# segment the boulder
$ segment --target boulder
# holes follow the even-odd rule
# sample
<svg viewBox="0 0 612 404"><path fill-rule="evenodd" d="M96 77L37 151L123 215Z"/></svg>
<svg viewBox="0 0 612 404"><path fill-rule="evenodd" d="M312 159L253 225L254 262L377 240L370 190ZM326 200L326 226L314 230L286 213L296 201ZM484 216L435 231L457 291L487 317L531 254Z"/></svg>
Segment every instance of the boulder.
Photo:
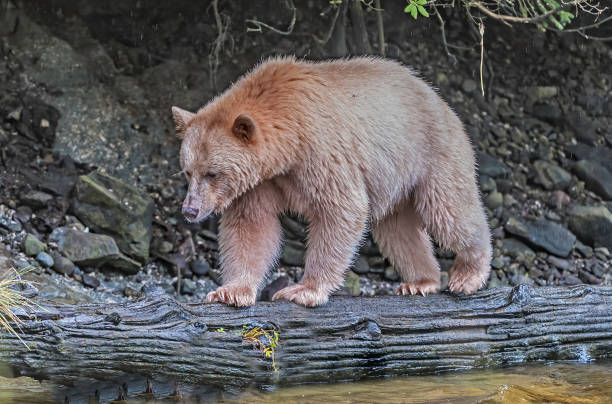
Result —
<svg viewBox="0 0 612 404"><path fill-rule="evenodd" d="M152 231L152 217L154 202L148 194L109 175L97 171L88 175L79 177L75 190L75 196L72 207L75 215L86 225L96 232L111 235L114 239L122 252L133 257L141 262L145 262L148 257Z"/></svg>
<svg viewBox="0 0 612 404"><path fill-rule="evenodd" d="M569 217L568 226L578 237L584 243L597 247L602 246L612 249L612 213L604 206L585 206L577 205L570 208L568 212Z"/></svg>
<svg viewBox="0 0 612 404"><path fill-rule="evenodd" d="M555 255L564 257L568 256L571 251L576 240L576 236L560 224L544 219L532 219L520 217L510 217L505 224L505 230L509 233L523 240L532 246L545 250Z"/></svg>
<svg viewBox="0 0 612 404"><path fill-rule="evenodd" d="M122 254L119 249L113 238L109 236L100 234L94 234L66 228L56 234L58 242L58 248L61 254L77 265L82 266L98 267L108 266L122 271L129 274L133 274L139 271L141 267L139 263Z"/></svg>

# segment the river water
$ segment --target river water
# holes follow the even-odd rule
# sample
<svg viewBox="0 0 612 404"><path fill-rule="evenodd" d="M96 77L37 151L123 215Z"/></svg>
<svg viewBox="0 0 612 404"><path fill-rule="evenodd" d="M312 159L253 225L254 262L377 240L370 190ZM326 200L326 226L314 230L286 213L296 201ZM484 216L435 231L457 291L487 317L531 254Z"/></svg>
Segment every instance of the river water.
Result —
<svg viewBox="0 0 612 404"><path fill-rule="evenodd" d="M202 402L184 397L168 397L156 399L151 397L136 397L129 399L127 403L174 403L187 404L196 402L217 403L297 403L327 403L331 404L356 403L469 403L487 404L500 403L506 404L523 403L612 404L612 360L593 363L542 363L491 370L482 370L427 376L416 376L357 382L322 385L310 385L279 388L273 391L248 390L242 393L229 395L221 393L209 397ZM22 377L17 379L0 378L0 404L32 404L63 403L63 399L58 400L54 394L54 386L46 382L41 383L29 378Z"/></svg>

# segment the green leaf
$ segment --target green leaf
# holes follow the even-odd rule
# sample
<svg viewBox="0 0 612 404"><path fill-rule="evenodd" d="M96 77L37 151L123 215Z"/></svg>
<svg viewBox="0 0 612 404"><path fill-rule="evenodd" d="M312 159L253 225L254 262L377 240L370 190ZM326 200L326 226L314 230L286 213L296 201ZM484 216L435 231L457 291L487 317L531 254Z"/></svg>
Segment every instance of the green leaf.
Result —
<svg viewBox="0 0 612 404"><path fill-rule="evenodd" d="M420 14L427 18L429 17L429 13L427 11L422 5L418 5L418 10Z"/></svg>
<svg viewBox="0 0 612 404"><path fill-rule="evenodd" d="M404 11L405 13L409 13L411 11L411 7L413 7L413 4L409 4L405 7Z"/></svg>
<svg viewBox="0 0 612 404"><path fill-rule="evenodd" d="M559 14L560 22L564 24L571 22L571 21L574 17L574 16L571 12L563 11L564 10L560 11L559 10Z"/></svg>
<svg viewBox="0 0 612 404"><path fill-rule="evenodd" d="M417 9L415 5L413 4L411 4L411 8L410 12L412 16L416 21L417 18Z"/></svg>
<svg viewBox="0 0 612 404"><path fill-rule="evenodd" d="M417 5L423 5L427 4L427 0L417 0L415 1Z"/></svg>

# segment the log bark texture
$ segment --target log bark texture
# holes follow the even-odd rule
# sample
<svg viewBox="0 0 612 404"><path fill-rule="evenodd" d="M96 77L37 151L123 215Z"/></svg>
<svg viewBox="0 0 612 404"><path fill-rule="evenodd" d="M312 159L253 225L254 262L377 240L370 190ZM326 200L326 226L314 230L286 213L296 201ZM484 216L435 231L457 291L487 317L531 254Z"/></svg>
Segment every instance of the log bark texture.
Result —
<svg viewBox="0 0 612 404"><path fill-rule="evenodd" d="M358 298L333 297L325 306L311 309L284 302L259 302L252 308L238 309L217 304L181 304L164 293L153 293L148 299L120 305L50 306L36 314L38 319L24 319L20 335L31 348L27 350L13 335L2 333L0 343L0 361L7 363L19 374L52 381L61 385L77 386L84 381L101 380L120 383L133 377L152 378L163 377L187 383L227 388L251 385L264 386L353 380L375 377L430 373L499 366L541 360L574 360L587 361L612 356L612 287L536 287L521 286L483 291L471 296L455 296L444 293L430 296ZM278 331L281 340L274 354L279 371L274 371L270 361L237 333L246 324L247 329L257 326Z"/></svg>

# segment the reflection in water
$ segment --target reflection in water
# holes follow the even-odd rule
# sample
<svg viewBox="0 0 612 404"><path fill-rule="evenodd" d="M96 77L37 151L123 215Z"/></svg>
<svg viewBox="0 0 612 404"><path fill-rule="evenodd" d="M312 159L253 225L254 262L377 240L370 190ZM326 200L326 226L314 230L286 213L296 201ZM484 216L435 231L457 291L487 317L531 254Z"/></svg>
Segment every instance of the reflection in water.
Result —
<svg viewBox="0 0 612 404"><path fill-rule="evenodd" d="M269 392L250 390L239 395L218 400L201 402L244 403L252 404L259 403L328 403L332 404L353 403L464 403L492 404L537 403L605 404L612 403L612 360L590 364L568 363L538 364L502 369L443 374L435 376L418 376L359 382L324 385L311 385L282 388ZM15 404L55 403L52 395L53 387L47 383L40 383L28 378L9 379L0 377L0 403ZM174 396L164 399L130 399L127 403L178 403L185 404L199 402L189 399L177 400Z"/></svg>

